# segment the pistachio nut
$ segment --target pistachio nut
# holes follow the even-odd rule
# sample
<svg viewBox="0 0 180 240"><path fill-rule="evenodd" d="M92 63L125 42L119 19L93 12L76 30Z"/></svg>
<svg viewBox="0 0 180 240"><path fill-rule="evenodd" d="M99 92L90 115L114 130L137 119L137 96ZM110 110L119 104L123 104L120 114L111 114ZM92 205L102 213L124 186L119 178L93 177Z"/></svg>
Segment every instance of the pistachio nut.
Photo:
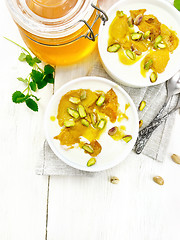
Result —
<svg viewBox="0 0 180 240"><path fill-rule="evenodd" d="M139 106L139 110L141 111L145 108L146 104L146 102L145 101L141 101L140 105Z"/></svg>
<svg viewBox="0 0 180 240"><path fill-rule="evenodd" d="M136 58L136 54L130 50L128 50L130 49L126 50L126 54L128 58L129 57L131 60L135 60Z"/></svg>
<svg viewBox="0 0 180 240"><path fill-rule="evenodd" d="M153 181L158 184L161 185L165 184L164 183L164 179L160 176L155 176L154 178L153 176Z"/></svg>
<svg viewBox="0 0 180 240"><path fill-rule="evenodd" d="M119 183L119 179L117 177L113 176L112 178L111 176L110 182L113 184L118 184Z"/></svg>
<svg viewBox="0 0 180 240"><path fill-rule="evenodd" d="M171 158L175 163L180 164L180 156L179 156L175 154L174 153L171 157Z"/></svg>
<svg viewBox="0 0 180 240"><path fill-rule="evenodd" d="M143 18L143 16L144 15L140 14L137 16L136 17L134 20L134 24L136 25L139 25L141 22Z"/></svg>
<svg viewBox="0 0 180 240"><path fill-rule="evenodd" d="M150 76L150 80L152 83L156 82L157 78L157 73L153 72L152 72Z"/></svg>
<svg viewBox="0 0 180 240"><path fill-rule="evenodd" d="M143 120L140 120L139 123L139 128L141 128L143 124Z"/></svg>
<svg viewBox="0 0 180 240"><path fill-rule="evenodd" d="M113 44L109 46L108 45L107 51L111 53L113 53L117 52L120 48L121 47L119 43L115 43Z"/></svg>
<svg viewBox="0 0 180 240"><path fill-rule="evenodd" d="M116 16L119 17L123 17L125 15L123 11L119 11L119 9L116 13Z"/></svg>
<svg viewBox="0 0 180 240"><path fill-rule="evenodd" d="M95 164L96 163L96 159L95 158L91 158L87 163L88 168L89 167Z"/></svg>
<svg viewBox="0 0 180 240"><path fill-rule="evenodd" d="M116 127L112 127L110 130L109 128L108 135L112 136L117 132L118 128L119 127L114 126Z"/></svg>

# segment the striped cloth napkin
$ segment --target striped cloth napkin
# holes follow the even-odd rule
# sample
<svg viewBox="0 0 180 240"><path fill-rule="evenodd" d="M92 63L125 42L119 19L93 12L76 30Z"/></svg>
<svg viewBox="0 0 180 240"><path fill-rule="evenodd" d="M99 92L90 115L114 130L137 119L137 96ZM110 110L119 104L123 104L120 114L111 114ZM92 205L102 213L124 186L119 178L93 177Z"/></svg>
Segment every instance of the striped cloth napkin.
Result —
<svg viewBox="0 0 180 240"><path fill-rule="evenodd" d="M139 119L143 119L143 126L146 126L156 115L163 104L165 100L166 96L166 88L165 83L163 84L145 88L136 88L126 87L116 82L118 84L130 95L138 109L139 104L142 100L146 100L146 107L142 112L138 111ZM40 175L95 175L87 172L80 171L69 166L63 162L53 153L48 144L46 140L45 140L42 147L40 157L36 169L36 173ZM170 137L171 131L175 118L175 112L161 125L156 129L145 147L141 155L144 155L156 161L163 162L165 157L168 144ZM99 59L98 59L90 71L89 70L88 76L97 76L104 77L113 81L105 71L102 66ZM172 98L167 110L173 108L177 101L177 96ZM131 153L128 157L134 157Z"/></svg>

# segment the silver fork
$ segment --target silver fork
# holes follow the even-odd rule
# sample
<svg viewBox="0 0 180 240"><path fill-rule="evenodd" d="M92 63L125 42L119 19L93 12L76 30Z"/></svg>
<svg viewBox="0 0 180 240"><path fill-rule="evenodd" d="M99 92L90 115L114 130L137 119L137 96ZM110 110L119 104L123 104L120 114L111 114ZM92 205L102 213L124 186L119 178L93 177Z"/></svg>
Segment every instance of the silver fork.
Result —
<svg viewBox="0 0 180 240"><path fill-rule="evenodd" d="M169 101L173 95L180 93L180 71L178 71L174 76L167 81L167 96L165 102L159 112L149 125L140 131L135 145L135 152L138 154L140 154L143 150L147 142L151 136L154 130L163 122L175 111L180 107L180 100L178 100L178 102L175 108L173 109L168 113L162 117L162 115Z"/></svg>

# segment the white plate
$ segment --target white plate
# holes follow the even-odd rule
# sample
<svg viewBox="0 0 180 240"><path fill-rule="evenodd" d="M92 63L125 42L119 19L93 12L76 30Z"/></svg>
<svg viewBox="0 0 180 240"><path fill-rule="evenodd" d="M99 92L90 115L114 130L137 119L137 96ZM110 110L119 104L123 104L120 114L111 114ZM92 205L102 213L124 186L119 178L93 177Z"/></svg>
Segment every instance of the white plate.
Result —
<svg viewBox="0 0 180 240"><path fill-rule="evenodd" d="M145 78L141 75L140 70L140 64L143 58L134 64L129 66L123 64L119 61L117 53L111 53L107 52L107 49L109 34L108 35L110 25L116 15L116 10L121 10L129 16L130 15L129 10L135 10L144 8L147 10L144 14L152 14L156 16L160 22L164 24L177 33L177 36L180 40L180 13L170 4L164 0L141 0L137 1L133 0L122 0L113 5L107 12L109 20L104 27L101 23L98 40L98 45L99 51L103 66L107 72L112 78L121 83L128 86L135 87L145 87L155 85L164 82L174 75L178 71L180 67L180 43L176 50L175 50L173 54L170 54L170 59L166 68L164 72L158 75L158 79L155 83L151 83L149 79L149 75Z"/></svg>
<svg viewBox="0 0 180 240"><path fill-rule="evenodd" d="M75 168L82 170L93 172L101 171L107 169L111 168L119 163L125 159L132 149L135 143L138 134L139 124L138 116L136 108L132 100L128 94L120 87L116 84L104 78L96 77L82 77L69 82L61 87L54 95L51 99L48 105L46 110L44 122L45 132L46 137L49 144L54 153L63 161L67 164ZM122 120L121 125L127 126L127 135L132 135L132 139L128 144L123 141L114 141L107 133L110 128L116 125L108 122L106 130L101 136L99 140L98 140L102 147L102 151L96 158L97 160L95 166L87 167L87 162L90 158L89 154L85 154L83 149L78 148L74 148L69 150L65 150L63 146L60 144L59 140L55 140L54 137L58 135L61 129L58 123L57 118L55 121L51 121L50 118L52 116L57 116L58 107L61 97L69 91L79 89L81 88L86 89L90 89L93 91L98 90L102 90L106 92L112 88L116 92L120 106L121 111L124 111L125 104L130 103L130 107L128 108L127 113L129 120ZM120 124L118 122L118 127Z"/></svg>

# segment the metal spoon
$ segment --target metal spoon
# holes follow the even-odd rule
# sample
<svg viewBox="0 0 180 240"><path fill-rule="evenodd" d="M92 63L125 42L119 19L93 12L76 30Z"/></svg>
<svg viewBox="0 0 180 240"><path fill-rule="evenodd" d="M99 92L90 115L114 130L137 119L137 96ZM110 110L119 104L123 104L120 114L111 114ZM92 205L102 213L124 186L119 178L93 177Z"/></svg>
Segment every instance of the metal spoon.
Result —
<svg viewBox="0 0 180 240"><path fill-rule="evenodd" d="M178 102L175 108L173 109L161 119L162 115L163 112L172 96L176 94L180 93L180 69L176 74L167 81L167 96L165 102L159 112L149 125L140 131L139 134L138 138L135 145L135 152L138 154L140 154L144 148L148 140L152 134L152 133L162 122L166 120L168 116L179 108L180 100Z"/></svg>
<svg viewBox="0 0 180 240"><path fill-rule="evenodd" d="M159 111L159 112L156 116L152 121L156 120L161 117L162 114L164 110L169 102L169 101L173 95L180 93L180 70L166 82L167 94L167 95L166 99L162 107Z"/></svg>

